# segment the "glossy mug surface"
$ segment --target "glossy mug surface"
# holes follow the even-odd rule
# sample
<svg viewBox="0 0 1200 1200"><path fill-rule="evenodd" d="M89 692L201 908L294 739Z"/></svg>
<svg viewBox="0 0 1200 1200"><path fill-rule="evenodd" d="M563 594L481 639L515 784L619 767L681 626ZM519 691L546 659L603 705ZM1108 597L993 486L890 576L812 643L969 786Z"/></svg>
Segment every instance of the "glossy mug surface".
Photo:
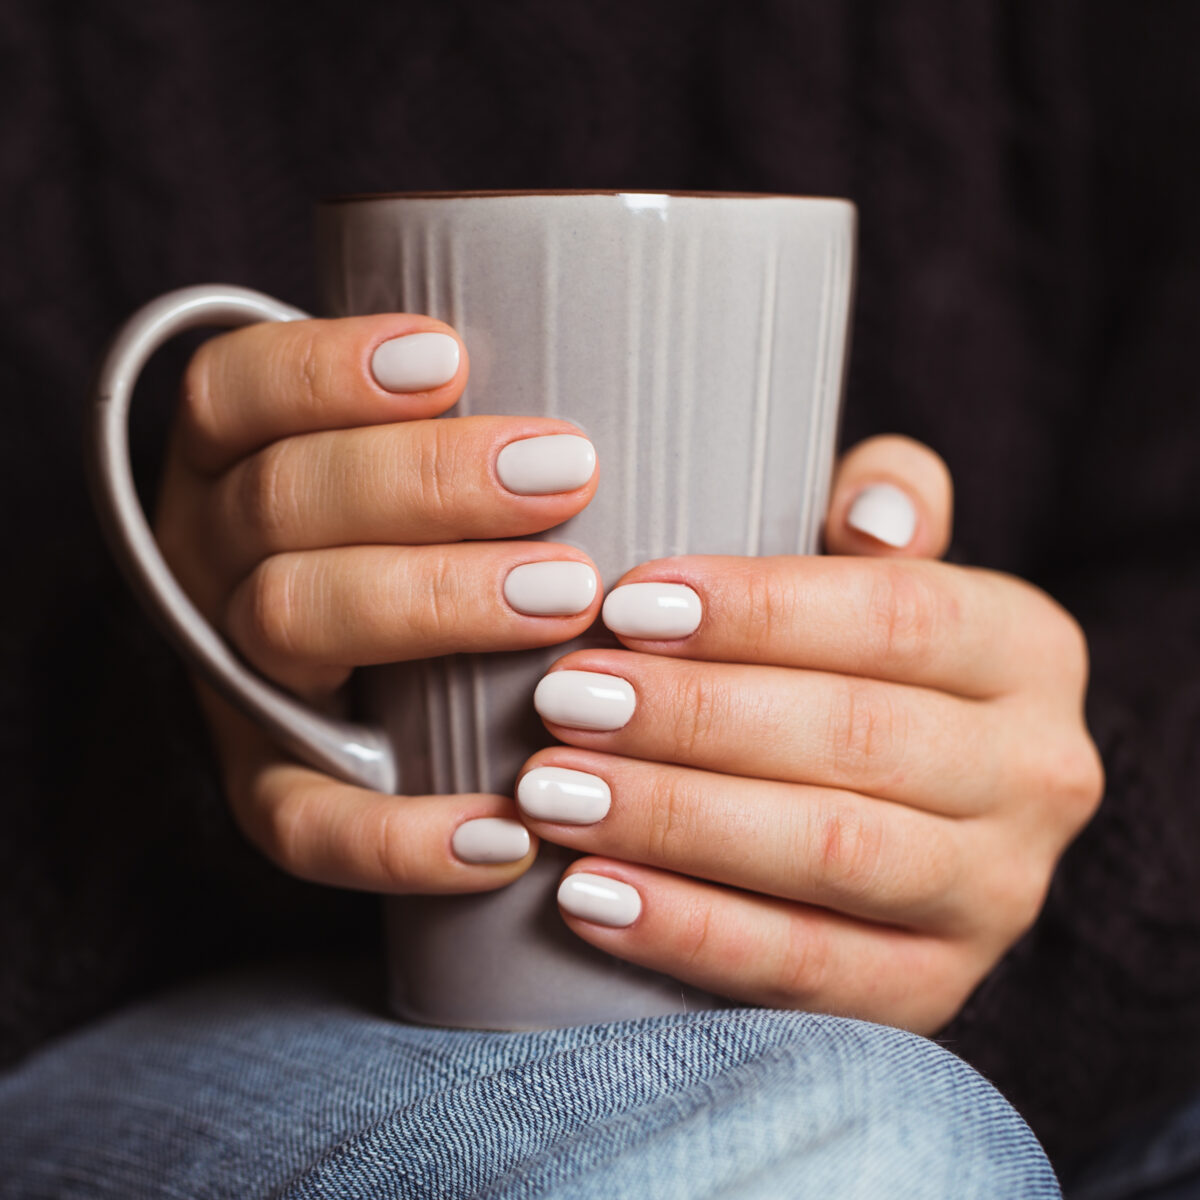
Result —
<svg viewBox="0 0 1200 1200"><path fill-rule="evenodd" d="M335 317L397 310L425 313L454 325L472 354L469 386L449 416L477 413L556 416L576 423L595 445L600 471L597 495L581 513L542 536L578 546L596 561L605 590L639 562L677 554L771 555L815 552L831 479L853 281L854 209L848 201L798 197L598 192L372 196L327 202L318 208L318 269L324 312ZM362 672L357 693L369 727L327 721L246 671L190 606L157 556L129 483L125 423L132 382L149 352L182 327L302 316L265 296L220 286L173 293L135 316L118 337L99 375L94 420L93 489L117 556L161 623L192 662L303 759L345 778L405 793L512 792L520 766L550 739L532 707L533 687L556 658L583 645L616 644L601 631L559 646L511 653L451 656ZM390 898L386 903L392 1006L404 1018L452 1026L522 1029L615 1020L723 1004L660 975L615 960L581 942L563 925L554 899L557 883L571 855L544 842L532 870L504 890L472 896Z"/></svg>

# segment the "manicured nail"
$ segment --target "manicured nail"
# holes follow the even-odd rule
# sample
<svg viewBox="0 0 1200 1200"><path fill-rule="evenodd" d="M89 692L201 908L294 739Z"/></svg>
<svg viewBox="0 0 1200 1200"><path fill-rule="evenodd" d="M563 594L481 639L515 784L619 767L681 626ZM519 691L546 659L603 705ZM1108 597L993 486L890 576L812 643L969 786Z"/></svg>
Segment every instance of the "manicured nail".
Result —
<svg viewBox="0 0 1200 1200"><path fill-rule="evenodd" d="M505 578L503 590L507 603L519 613L536 616L565 616L584 612L594 601L599 585L595 570L589 564L572 561L546 561L522 564L512 569Z"/></svg>
<svg viewBox="0 0 1200 1200"><path fill-rule="evenodd" d="M624 636L652 639L672 639L688 636L698 628L702 615L700 598L694 590L684 585L658 582L645 582L618 586L606 597L602 611L603 622L613 632Z"/></svg>
<svg viewBox="0 0 1200 1200"><path fill-rule="evenodd" d="M637 704L632 686L625 679L607 674L575 670L559 670L544 676L535 689L534 706L540 715L551 722L583 730L611 731L620 729L629 721Z"/></svg>
<svg viewBox="0 0 1200 1200"><path fill-rule="evenodd" d="M595 775L571 769L552 767L537 767L525 774L518 783L517 802L523 814L533 819L575 825L590 824L605 818L611 805L611 792L607 783Z"/></svg>
<svg viewBox="0 0 1200 1200"><path fill-rule="evenodd" d="M389 391L403 393L429 390L446 384L457 374L460 360L459 343L451 336L435 331L402 336L383 342L373 353L370 369L379 385Z"/></svg>
<svg viewBox="0 0 1200 1200"><path fill-rule="evenodd" d="M594 447L588 439L578 435L561 434L527 438L510 443L501 450L496 461L496 470L502 484L509 491L523 495L544 495L575 490L588 482L594 472L596 460Z"/></svg>
<svg viewBox="0 0 1200 1200"><path fill-rule="evenodd" d="M603 876L577 871L563 879L557 893L558 904L569 914L608 927L624 927L633 923L641 913L642 903L638 891L628 884Z"/></svg>
<svg viewBox="0 0 1200 1200"><path fill-rule="evenodd" d="M520 861L528 852L531 844L528 830L518 821L501 818L479 818L466 821L458 827L452 838L452 849L457 859L470 864L502 864Z"/></svg>
<svg viewBox="0 0 1200 1200"><path fill-rule="evenodd" d="M903 548L909 544L915 531L917 517L915 507L907 494L897 487L885 482L865 488L853 502L846 519L849 526L894 548Z"/></svg>

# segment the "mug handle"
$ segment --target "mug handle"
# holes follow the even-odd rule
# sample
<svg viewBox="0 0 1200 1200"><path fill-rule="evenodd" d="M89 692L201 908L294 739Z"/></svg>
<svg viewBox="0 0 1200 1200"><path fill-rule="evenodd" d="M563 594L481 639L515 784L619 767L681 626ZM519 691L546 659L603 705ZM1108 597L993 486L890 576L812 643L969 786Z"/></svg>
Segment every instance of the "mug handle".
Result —
<svg viewBox="0 0 1200 1200"><path fill-rule="evenodd" d="M264 727L285 748L306 763L345 782L388 793L396 791L397 773L394 749L384 731L324 716L248 668L199 612L166 565L137 497L132 475L128 431L128 416L134 385L149 357L175 334L198 327L236 327L260 322L308 319L309 314L248 288L216 284L190 287L167 293L138 310L119 330L107 351L93 382L87 455L93 502L110 549L135 593L179 653L229 701Z"/></svg>

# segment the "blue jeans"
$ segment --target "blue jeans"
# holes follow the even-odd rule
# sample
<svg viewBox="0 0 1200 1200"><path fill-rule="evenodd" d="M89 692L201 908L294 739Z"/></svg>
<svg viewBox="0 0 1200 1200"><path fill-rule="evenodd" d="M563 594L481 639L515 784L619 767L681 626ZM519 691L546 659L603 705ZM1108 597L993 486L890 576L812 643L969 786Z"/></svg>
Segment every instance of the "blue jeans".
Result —
<svg viewBox="0 0 1200 1200"><path fill-rule="evenodd" d="M965 1064L927 1040L897 1030L844 1019L758 1010L708 1012L527 1034L465 1032L406 1026L373 1011L347 973L308 966L233 976L184 989L117 1015L44 1048L0 1081L0 1196L33 1197L414 1197L562 1198L607 1200L714 1197L757 1198L1052 1197L1060 1194L1051 1169L1033 1135L999 1093Z"/></svg>

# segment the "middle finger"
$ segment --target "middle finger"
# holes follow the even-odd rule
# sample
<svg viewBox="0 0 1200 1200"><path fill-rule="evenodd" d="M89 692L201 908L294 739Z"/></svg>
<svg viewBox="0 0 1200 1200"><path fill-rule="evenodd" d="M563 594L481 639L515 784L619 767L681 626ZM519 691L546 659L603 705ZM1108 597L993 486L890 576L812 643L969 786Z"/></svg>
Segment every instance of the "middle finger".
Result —
<svg viewBox="0 0 1200 1200"><path fill-rule="evenodd" d="M695 662L621 651L588 649L563 657L536 687L535 706L552 734L568 744L654 761L674 763L732 775L842 788L951 815L975 814L991 808L1000 778L1007 778L1006 728L987 704L924 688L816 671Z"/></svg>
<svg viewBox="0 0 1200 1200"><path fill-rule="evenodd" d="M428 420L301 435L282 440L240 462L213 484L200 519L207 527L206 543L218 548L221 563L230 574L240 574L271 554L365 544L427 544L483 538L517 538L555 526L584 507L595 491L595 453L576 428L556 419L479 416Z"/></svg>

